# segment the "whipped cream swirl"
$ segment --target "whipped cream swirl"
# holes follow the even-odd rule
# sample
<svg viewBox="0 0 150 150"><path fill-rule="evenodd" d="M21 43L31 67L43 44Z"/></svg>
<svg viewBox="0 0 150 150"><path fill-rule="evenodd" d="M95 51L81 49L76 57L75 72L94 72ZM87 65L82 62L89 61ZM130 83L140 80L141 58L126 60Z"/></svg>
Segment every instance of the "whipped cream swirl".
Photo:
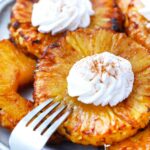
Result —
<svg viewBox="0 0 150 150"><path fill-rule="evenodd" d="M115 55L108 52L104 52L104 53L93 55L82 59L74 64L71 69L67 78L68 86L68 94L72 97L77 97L78 100L86 104L102 105L103 106L110 104L110 106L114 106L128 97L132 91L134 79L134 75L132 69L132 67L129 61L121 57Z"/></svg>
<svg viewBox="0 0 150 150"><path fill-rule="evenodd" d="M148 0L141 0L142 5L143 3L143 8L142 8L138 10L140 14L144 17L149 21L150 21L150 1ZM147 27L149 28L150 27L150 23L147 23Z"/></svg>
<svg viewBox="0 0 150 150"><path fill-rule="evenodd" d="M53 35L59 32L62 32L66 30L72 31L77 29L79 27L85 28L89 26L90 22L90 16L94 14L94 12L92 8L92 4L90 0L39 0L39 2L34 4L33 6L32 17L31 21L33 26L38 26L38 31L44 33L46 33L51 32L52 34Z"/></svg>

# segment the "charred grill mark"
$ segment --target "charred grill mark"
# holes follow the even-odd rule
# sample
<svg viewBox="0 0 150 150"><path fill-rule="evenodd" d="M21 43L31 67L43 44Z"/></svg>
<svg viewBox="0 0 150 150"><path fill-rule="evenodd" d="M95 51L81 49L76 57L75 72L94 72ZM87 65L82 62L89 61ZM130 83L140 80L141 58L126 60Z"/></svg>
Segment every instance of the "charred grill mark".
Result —
<svg viewBox="0 0 150 150"><path fill-rule="evenodd" d="M11 38L10 36L9 41L15 45L16 47L17 45L14 38L12 36Z"/></svg>
<svg viewBox="0 0 150 150"><path fill-rule="evenodd" d="M115 18L112 18L111 21L112 25L111 29L118 32L123 32L124 30L124 29L123 25L118 22L120 21Z"/></svg>
<svg viewBox="0 0 150 150"><path fill-rule="evenodd" d="M68 129L67 127L64 127L65 132L67 135L71 135L71 133Z"/></svg>
<svg viewBox="0 0 150 150"><path fill-rule="evenodd" d="M124 22L124 17L121 10L118 5L116 1L117 0L113 0L113 6L112 6L115 11L114 16L115 17L111 19L112 28L111 29L118 32L123 32L124 30L124 24L123 26Z"/></svg>
<svg viewBox="0 0 150 150"><path fill-rule="evenodd" d="M140 130L139 128L139 132L141 132L145 130L145 128L141 128Z"/></svg>
<svg viewBox="0 0 150 150"><path fill-rule="evenodd" d="M119 24L118 20L116 18L112 18L111 20L112 26L112 30L120 32L121 30L122 32L122 28Z"/></svg>
<svg viewBox="0 0 150 150"><path fill-rule="evenodd" d="M56 48L60 47L59 43L55 42L57 43L54 43L50 45L49 46L50 49Z"/></svg>
<svg viewBox="0 0 150 150"><path fill-rule="evenodd" d="M56 42L54 43L53 43L49 45L45 48L42 56L40 57L43 58L44 58L46 54L47 54L49 49L52 49L60 47L60 44Z"/></svg>
<svg viewBox="0 0 150 150"><path fill-rule="evenodd" d="M20 23L17 21L15 21L12 25L15 30L16 30L20 27Z"/></svg>
<svg viewBox="0 0 150 150"><path fill-rule="evenodd" d="M39 40L35 40L31 43L34 44L40 44L42 42Z"/></svg>

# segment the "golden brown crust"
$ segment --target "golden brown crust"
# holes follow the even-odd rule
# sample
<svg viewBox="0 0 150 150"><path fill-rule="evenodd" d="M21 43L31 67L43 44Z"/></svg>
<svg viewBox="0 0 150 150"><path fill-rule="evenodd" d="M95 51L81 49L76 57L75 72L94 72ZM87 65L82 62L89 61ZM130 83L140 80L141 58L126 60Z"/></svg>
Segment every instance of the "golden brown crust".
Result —
<svg viewBox="0 0 150 150"><path fill-rule="evenodd" d="M25 48L24 52L28 53L27 52L39 57L41 56L45 48L53 42L66 34L62 33L55 36L51 36L51 34L43 34L38 32L36 28L31 25L32 5L33 7L34 2L37 2L34 0L17 0L16 3L13 8L12 13L10 28L11 35L14 41L21 46ZM97 28L101 27L109 29L118 31L122 30L122 15L116 4L115 0L102 0L104 1L96 0L92 0L94 11L95 9L95 14L92 18L91 24L88 28Z"/></svg>
<svg viewBox="0 0 150 150"><path fill-rule="evenodd" d="M148 127L134 136L125 140L120 142L121 143L117 143L111 146L109 146L111 147L107 149L110 150L150 150L150 126Z"/></svg>
<svg viewBox="0 0 150 150"><path fill-rule="evenodd" d="M119 0L121 4L123 2L125 7L121 6L123 7L121 7L122 11L124 11L124 8L126 8L125 13L125 18L126 16L125 23L126 33L136 41L140 44L142 45L148 49L150 49L150 28L147 28L146 25L148 22L138 11L139 9L143 7L143 6L140 0L130 0L130 4L126 3L125 2L124 0Z"/></svg>
<svg viewBox="0 0 150 150"><path fill-rule="evenodd" d="M75 32L69 33L66 38L62 38L59 42L48 48L44 56L40 60L38 64L38 70L36 70L34 87L35 87L34 97L37 105L43 101L49 98L54 98L55 101L61 101L62 104L67 104L68 109L72 108L72 113L68 119L62 124L58 131L60 134L64 135L73 142L87 145L89 144L98 146L104 144L109 144L120 141L136 133L139 128L145 127L149 120L150 100L150 82L149 78L150 72L150 53L146 49L139 45L131 39L126 37L126 35L122 34L112 33L112 32L100 29L101 30L90 31L92 30L79 30ZM133 91L129 98L121 103L114 107L106 106L106 107L90 105L86 105L77 101L77 99L69 97L67 93L67 85L66 78L68 74L70 69L74 63L82 58L96 53L100 53L106 50L115 54L123 57L127 59L131 62L135 76L135 81Z"/></svg>
<svg viewBox="0 0 150 150"><path fill-rule="evenodd" d="M30 58L27 57L14 47L14 46L10 41L4 40L0 42L0 61L1 59L0 68L0 125L9 129L13 129L14 127L21 118L28 112L32 109L33 105L32 103L26 100L18 94L17 95L17 90L19 86L22 86L33 81L33 72L35 68L35 61Z"/></svg>
<svg viewBox="0 0 150 150"><path fill-rule="evenodd" d="M33 108L33 104L27 100L26 100L19 95L15 92L8 91L8 94L7 94L0 96L0 126L1 126L8 129L12 130L21 119Z"/></svg>

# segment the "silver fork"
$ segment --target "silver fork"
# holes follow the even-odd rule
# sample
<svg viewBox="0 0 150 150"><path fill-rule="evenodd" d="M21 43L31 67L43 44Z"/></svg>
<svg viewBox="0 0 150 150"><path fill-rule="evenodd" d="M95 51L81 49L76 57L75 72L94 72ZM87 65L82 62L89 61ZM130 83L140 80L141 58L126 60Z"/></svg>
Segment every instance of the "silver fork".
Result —
<svg viewBox="0 0 150 150"><path fill-rule="evenodd" d="M49 107L47 106L52 103L52 99L50 99L44 102L34 109L28 114L20 121L12 132L12 133L9 140L9 145L11 150L41 150L44 146L48 140L51 136L56 130L64 121L69 115L70 113L70 111L65 111L65 112L62 110L65 110L66 106L62 106L60 107L53 113L48 117L47 116L50 112L58 107L60 103L58 102L57 102L53 104ZM63 111L64 113L53 123L51 122ZM50 128L49 126L50 124Z"/></svg>

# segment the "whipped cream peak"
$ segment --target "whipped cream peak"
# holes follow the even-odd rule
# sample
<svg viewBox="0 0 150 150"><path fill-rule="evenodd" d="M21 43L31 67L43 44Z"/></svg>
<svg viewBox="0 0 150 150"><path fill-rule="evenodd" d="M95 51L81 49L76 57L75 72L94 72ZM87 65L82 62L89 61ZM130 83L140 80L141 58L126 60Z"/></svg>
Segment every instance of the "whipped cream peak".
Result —
<svg viewBox="0 0 150 150"><path fill-rule="evenodd" d="M43 33L47 33L51 32L52 34L53 35L66 30L72 31L77 29L79 27L85 28L89 26L90 22L90 16L94 14L94 10L92 8L92 4L90 0L39 0L39 2L34 4L33 6L32 17L31 22L32 20L32 25L36 27L38 26L38 31Z"/></svg>
<svg viewBox="0 0 150 150"><path fill-rule="evenodd" d="M149 21L150 21L150 1L148 0L141 0L142 5L143 3L143 8L142 8L138 10L140 14L144 17Z"/></svg>
<svg viewBox="0 0 150 150"><path fill-rule="evenodd" d="M67 78L68 86L68 94L72 97L77 97L78 100L86 104L102 105L103 106L110 104L108 105L114 106L128 97L132 91L134 79L134 73L133 75L132 67L129 61L121 57L115 55L108 52L104 52L104 53L94 55L86 57L75 63L72 67Z"/></svg>

